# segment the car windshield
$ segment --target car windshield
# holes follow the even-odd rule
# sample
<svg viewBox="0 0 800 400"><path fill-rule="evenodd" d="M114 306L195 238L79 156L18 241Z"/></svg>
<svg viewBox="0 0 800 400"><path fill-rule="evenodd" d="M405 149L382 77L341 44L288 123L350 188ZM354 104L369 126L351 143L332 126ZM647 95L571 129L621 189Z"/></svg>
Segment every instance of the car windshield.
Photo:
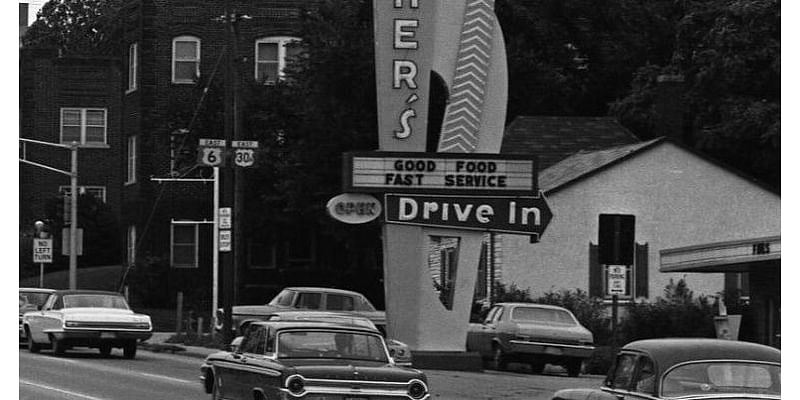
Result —
<svg viewBox="0 0 800 400"><path fill-rule="evenodd" d="M278 358L285 359L298 358L362 360L384 362L389 362L382 337L376 334L342 331L316 330L291 330L278 333Z"/></svg>
<svg viewBox="0 0 800 400"><path fill-rule="evenodd" d="M19 308L35 308L39 306L43 305L49 296L49 293L43 292L19 292Z"/></svg>
<svg viewBox="0 0 800 400"><path fill-rule="evenodd" d="M120 295L98 294L78 294L74 295L66 295L63 300L64 308L71 308L94 307L105 308L128 309L128 306L124 298Z"/></svg>
<svg viewBox="0 0 800 400"><path fill-rule="evenodd" d="M676 397L692 395L705 395L719 393L735 393L780 395L781 389L780 377L781 369L779 365L749 362L736 362L708 361L685 364L668 371L662 379L662 397Z"/></svg>
<svg viewBox="0 0 800 400"><path fill-rule="evenodd" d="M516 321L525 322L532 322L553 324L574 326L576 323L570 314L564 310L533 307L515 307L512 312L511 319Z"/></svg>
<svg viewBox="0 0 800 400"><path fill-rule="evenodd" d="M294 292L289 290L283 290L269 302L269 305L278 306L282 306L286 307L291 306L293 298Z"/></svg>

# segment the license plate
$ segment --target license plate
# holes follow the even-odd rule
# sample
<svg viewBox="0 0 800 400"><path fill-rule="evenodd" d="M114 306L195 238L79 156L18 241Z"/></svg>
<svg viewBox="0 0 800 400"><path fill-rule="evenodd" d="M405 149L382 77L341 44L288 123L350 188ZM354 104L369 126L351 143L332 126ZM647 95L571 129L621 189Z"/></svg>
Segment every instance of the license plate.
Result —
<svg viewBox="0 0 800 400"><path fill-rule="evenodd" d="M116 334L112 332L101 332L100 334L100 338L103 339L111 339L116 338Z"/></svg>
<svg viewBox="0 0 800 400"><path fill-rule="evenodd" d="M369 400L368 397L361 397L348 396L344 397L344 400Z"/></svg>
<svg viewBox="0 0 800 400"><path fill-rule="evenodd" d="M562 355L562 350L558 348L552 347L546 347L544 350L545 355L546 354L553 355Z"/></svg>

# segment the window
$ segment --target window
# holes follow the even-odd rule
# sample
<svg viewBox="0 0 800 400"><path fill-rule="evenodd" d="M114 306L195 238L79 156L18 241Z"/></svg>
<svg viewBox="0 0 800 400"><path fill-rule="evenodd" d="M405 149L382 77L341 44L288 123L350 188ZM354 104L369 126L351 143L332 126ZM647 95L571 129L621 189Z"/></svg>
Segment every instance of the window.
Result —
<svg viewBox="0 0 800 400"><path fill-rule="evenodd" d="M188 223L174 222L171 226L171 266L177 268L198 268L198 225L195 223Z"/></svg>
<svg viewBox="0 0 800 400"><path fill-rule="evenodd" d="M85 146L99 146L106 145L106 120L107 114L106 109L100 108L61 108L61 143L69 144L75 142Z"/></svg>
<svg viewBox="0 0 800 400"><path fill-rule="evenodd" d="M137 155L137 136L129 136L127 143L127 174L125 184L131 184L136 182Z"/></svg>
<svg viewBox="0 0 800 400"><path fill-rule="evenodd" d="M128 265L134 265L136 256L136 225L129 225L127 233L127 258Z"/></svg>
<svg viewBox="0 0 800 400"><path fill-rule="evenodd" d="M106 202L106 190L105 186L78 186L79 195L88 194L92 195L96 199L102 202ZM67 197L71 197L71 186L60 186L59 191L62 195Z"/></svg>
<svg viewBox="0 0 800 400"><path fill-rule="evenodd" d="M195 83L200 74L199 63L200 65L200 39L192 36L181 36L173 39L172 56L172 83Z"/></svg>
<svg viewBox="0 0 800 400"><path fill-rule="evenodd" d="M138 66L138 43L132 43L129 47L128 62L129 60L128 73L128 87L127 92L131 92L137 90Z"/></svg>
<svg viewBox="0 0 800 400"><path fill-rule="evenodd" d="M645 356L640 356L637 362L638 366L638 371L635 384L635 391L643 393L654 394L655 390L655 378L654 365L652 360Z"/></svg>
<svg viewBox="0 0 800 400"><path fill-rule="evenodd" d="M321 297L321 293L299 293L297 302L295 307L302 309L310 309L315 310L320 309Z"/></svg>
<svg viewBox="0 0 800 400"><path fill-rule="evenodd" d="M354 302L352 297L344 295L328 294L327 297L327 305L326 309L334 311L354 311Z"/></svg>
<svg viewBox="0 0 800 400"><path fill-rule="evenodd" d="M284 79L284 70L286 66L286 60L298 54L300 50L299 46L293 45L291 43L300 40L292 37L270 37L257 40L255 46L255 77L256 81L266 84L273 84L278 80Z"/></svg>
<svg viewBox="0 0 800 400"><path fill-rule="evenodd" d="M616 389L628 390L630 386L635 364L635 355L629 354L623 354L618 356L616 362L616 366L612 369L609 381L609 386Z"/></svg>

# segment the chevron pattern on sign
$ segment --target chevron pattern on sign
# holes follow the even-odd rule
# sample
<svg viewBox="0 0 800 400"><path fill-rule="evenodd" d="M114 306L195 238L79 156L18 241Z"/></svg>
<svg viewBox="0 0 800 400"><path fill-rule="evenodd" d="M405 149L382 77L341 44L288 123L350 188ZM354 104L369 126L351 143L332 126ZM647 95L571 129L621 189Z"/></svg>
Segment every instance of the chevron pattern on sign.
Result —
<svg viewBox="0 0 800 400"><path fill-rule="evenodd" d="M492 37L495 23L494 8L494 0L467 0L461 34L449 104L446 109L438 148L439 152L474 152L478 144L484 96L487 84L492 44Z"/></svg>

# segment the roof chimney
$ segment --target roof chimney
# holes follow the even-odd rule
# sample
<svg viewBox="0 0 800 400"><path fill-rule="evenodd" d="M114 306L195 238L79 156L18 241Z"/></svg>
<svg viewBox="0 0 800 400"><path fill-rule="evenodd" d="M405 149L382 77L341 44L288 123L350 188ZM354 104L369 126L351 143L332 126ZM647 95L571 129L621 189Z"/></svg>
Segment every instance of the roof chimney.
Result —
<svg viewBox="0 0 800 400"><path fill-rule="evenodd" d="M656 122L655 132L657 136L664 136L672 139L680 143L687 143L683 127L683 100L684 78L682 74L668 75L664 74L657 77L657 91L655 103Z"/></svg>

